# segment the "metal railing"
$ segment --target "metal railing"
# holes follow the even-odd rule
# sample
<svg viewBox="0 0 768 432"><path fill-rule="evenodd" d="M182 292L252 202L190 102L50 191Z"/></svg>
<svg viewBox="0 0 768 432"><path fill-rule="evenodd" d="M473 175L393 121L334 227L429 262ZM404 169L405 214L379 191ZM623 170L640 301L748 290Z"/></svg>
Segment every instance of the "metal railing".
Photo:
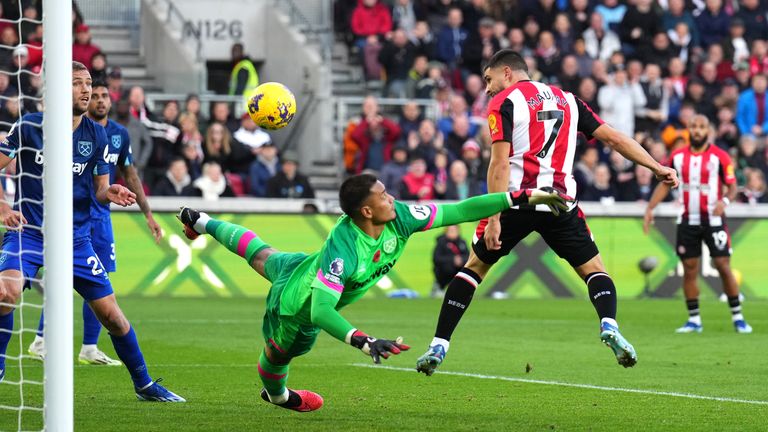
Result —
<svg viewBox="0 0 768 432"><path fill-rule="evenodd" d="M324 61L330 62L333 44L333 0L272 0L273 6L284 13L289 19L290 24L300 31L307 37L309 41L314 42L320 45L321 54Z"/></svg>
<svg viewBox="0 0 768 432"><path fill-rule="evenodd" d="M86 22L90 25L105 26L134 27L138 28L140 20L140 10L141 0L78 0L77 4L81 11Z"/></svg>

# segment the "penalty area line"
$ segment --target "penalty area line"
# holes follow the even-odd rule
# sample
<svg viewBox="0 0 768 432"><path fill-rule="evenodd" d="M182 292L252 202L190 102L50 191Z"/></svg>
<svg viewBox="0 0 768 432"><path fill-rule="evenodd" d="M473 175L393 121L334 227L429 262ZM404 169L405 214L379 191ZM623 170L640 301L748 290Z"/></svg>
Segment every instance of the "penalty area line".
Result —
<svg viewBox="0 0 768 432"><path fill-rule="evenodd" d="M448 371L441 371L436 374L456 376L488 380L493 380L534 384L596 390L605 391L653 395L702 400L737 403L755 405L768 405L768 401L760 400L751 400L723 397L710 396L687 393L672 392L651 390L627 388L602 386L589 384L570 383L566 382L530 379L493 375L476 374L472 373ZM416 372L414 368L406 368L359 363L352 363L351 366L357 367L381 369L404 372Z"/></svg>

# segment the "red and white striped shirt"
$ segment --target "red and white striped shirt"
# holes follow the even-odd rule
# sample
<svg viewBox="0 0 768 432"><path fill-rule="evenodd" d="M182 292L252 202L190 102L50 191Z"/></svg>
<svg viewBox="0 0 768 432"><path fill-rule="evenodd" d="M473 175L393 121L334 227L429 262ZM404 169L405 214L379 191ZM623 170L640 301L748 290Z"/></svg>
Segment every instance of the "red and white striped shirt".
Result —
<svg viewBox="0 0 768 432"><path fill-rule="evenodd" d="M509 156L510 166L509 191L515 191L532 188L551 187L572 197L576 197L576 183L572 174L578 132L584 133L589 137L604 121L585 104L571 93L558 88L534 81L521 81L495 95L488 106L488 119L492 142L506 141L511 143ZM537 206L537 210L549 211L548 206Z"/></svg>
<svg viewBox="0 0 768 432"><path fill-rule="evenodd" d="M679 224L719 226L723 225L722 217L713 215L716 204L723 196L723 184L731 185L736 182L733 165L727 152L709 143L705 149L699 153L692 152L690 147L684 147L673 152L670 157L670 166L676 170L681 181L681 191L679 200L682 206L677 222Z"/></svg>

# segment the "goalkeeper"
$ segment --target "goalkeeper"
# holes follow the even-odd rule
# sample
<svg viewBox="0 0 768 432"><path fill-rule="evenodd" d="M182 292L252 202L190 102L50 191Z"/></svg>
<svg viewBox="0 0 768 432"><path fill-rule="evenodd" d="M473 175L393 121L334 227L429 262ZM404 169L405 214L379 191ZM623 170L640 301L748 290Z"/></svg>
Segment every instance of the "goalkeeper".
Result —
<svg viewBox="0 0 768 432"><path fill-rule="evenodd" d="M266 343L258 363L258 372L264 387L260 396L266 401L291 410L303 412L317 410L323 405L323 398L314 392L288 389L286 383L291 359L309 352L321 330L371 356L374 363L410 348L400 340L378 339L368 335L348 322L337 311L359 299L391 269L401 255L410 236L416 232L481 219L520 204L546 204L556 213L567 208L565 196L534 189L510 193L498 193L475 197L453 204L406 205L395 200L374 176L364 174L348 178L340 188L340 205L345 214L339 218L320 251L312 254L279 252L244 227L211 218L207 214L183 207L178 215L188 239L195 239L201 234L209 234L231 251L241 256L262 276L271 282L263 324L263 333Z"/></svg>

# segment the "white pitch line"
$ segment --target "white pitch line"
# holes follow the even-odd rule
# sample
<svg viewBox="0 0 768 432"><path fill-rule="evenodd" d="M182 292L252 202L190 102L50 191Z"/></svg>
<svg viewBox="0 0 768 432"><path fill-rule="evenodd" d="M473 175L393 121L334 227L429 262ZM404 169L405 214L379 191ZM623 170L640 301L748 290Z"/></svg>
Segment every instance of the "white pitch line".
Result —
<svg viewBox="0 0 768 432"><path fill-rule="evenodd" d="M478 374L462 372L445 371L441 371L437 374L483 379L546 385L597 390L619 392L645 394L703 400L738 403L756 405L768 405L768 401L760 400L751 400L711 396L683 393L638 389L602 386L588 384L584 384L530 379ZM350 366L383 369L414 373L415 369L359 363L354 363Z"/></svg>

